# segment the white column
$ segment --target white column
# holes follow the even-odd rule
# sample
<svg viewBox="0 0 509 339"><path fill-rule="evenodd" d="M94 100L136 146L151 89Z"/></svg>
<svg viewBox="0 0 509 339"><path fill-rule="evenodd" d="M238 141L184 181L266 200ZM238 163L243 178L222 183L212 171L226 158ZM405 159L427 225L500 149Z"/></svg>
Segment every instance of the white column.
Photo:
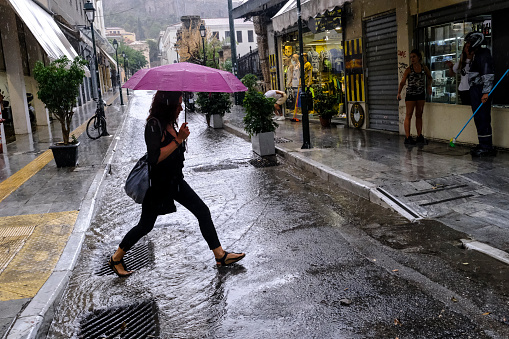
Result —
<svg viewBox="0 0 509 339"><path fill-rule="evenodd" d="M22 59L19 46L20 46L16 22L16 17L13 10L2 10L0 13L0 29L2 41L4 47L4 51L9 51L4 54L6 67L7 79L7 83L9 94L10 104L12 111L15 134L27 134L32 135L26 96L26 91L22 63ZM9 46L8 50L5 46Z"/></svg>

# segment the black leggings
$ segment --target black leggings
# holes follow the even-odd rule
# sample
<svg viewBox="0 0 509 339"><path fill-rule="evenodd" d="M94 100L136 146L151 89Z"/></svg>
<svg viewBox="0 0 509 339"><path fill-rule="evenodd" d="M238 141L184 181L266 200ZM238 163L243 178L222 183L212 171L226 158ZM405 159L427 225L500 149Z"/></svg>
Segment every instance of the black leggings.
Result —
<svg viewBox="0 0 509 339"><path fill-rule="evenodd" d="M180 184L179 191L175 194L174 199L191 212L198 220L201 232L209 247L212 250L221 246L213 223L211 217L210 211L208 207L187 183L183 179ZM133 247L142 237L146 235L152 230L158 216L158 212L153 203L151 203L152 199L145 199L142 205L142 213L138 224L127 233L119 246L122 250L127 251Z"/></svg>

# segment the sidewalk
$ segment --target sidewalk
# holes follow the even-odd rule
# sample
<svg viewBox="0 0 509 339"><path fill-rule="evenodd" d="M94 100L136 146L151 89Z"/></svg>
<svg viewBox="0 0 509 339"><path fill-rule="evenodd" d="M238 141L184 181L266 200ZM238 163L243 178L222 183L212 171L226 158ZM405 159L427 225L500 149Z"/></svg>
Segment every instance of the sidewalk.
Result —
<svg viewBox="0 0 509 339"><path fill-rule="evenodd" d="M4 337L9 330L8 338L35 338L38 330L47 325L46 320L51 320L53 304L65 288L93 212L99 186L107 171L107 158L116 145L115 134L122 124L126 107L119 104L119 92L104 97L108 105L105 109L109 136L93 140L89 139L85 131L87 121L95 113L96 103L92 101L76 109L71 130L79 139L79 165L74 168L57 168L49 146L54 142L61 141L60 123L56 119L48 126L38 126L31 139L28 135L18 135L15 142L10 143L0 157L0 337Z"/></svg>
<svg viewBox="0 0 509 339"><path fill-rule="evenodd" d="M298 166L313 172L326 180L373 202L394 209L412 222L426 217L438 220L452 228L469 234L471 239L484 243L503 251L509 252L509 213L506 208L509 203L509 180L507 173L509 166L509 153L501 150L495 158L472 158L469 153L470 147L458 145L455 149L442 142L430 141L426 146L405 146L403 137L393 133L347 128L343 125L336 125L329 129L322 128L318 121L310 121L310 129L311 149L302 149L302 122L292 122L288 119L284 121L277 121L280 125L276 132L276 145L277 153ZM243 127L242 118L244 114L241 106L235 106L231 113L224 116L226 128L240 136L247 137Z"/></svg>

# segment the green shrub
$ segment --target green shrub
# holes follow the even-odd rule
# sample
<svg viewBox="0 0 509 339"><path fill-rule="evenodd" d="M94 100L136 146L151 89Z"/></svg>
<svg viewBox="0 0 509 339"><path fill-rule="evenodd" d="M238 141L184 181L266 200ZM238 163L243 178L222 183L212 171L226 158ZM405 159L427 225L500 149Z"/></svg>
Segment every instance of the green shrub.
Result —
<svg viewBox="0 0 509 339"><path fill-rule="evenodd" d="M339 100L339 95L324 93L323 89L319 88L314 91L314 99L313 97L314 104L313 109L317 112L319 116L326 119L330 119L339 112L338 111L337 107Z"/></svg>
<svg viewBox="0 0 509 339"><path fill-rule="evenodd" d="M79 94L79 87L82 82L85 75L84 66L88 63L79 57L77 57L71 62L65 55L53 61L47 67L39 60L36 64L33 72L34 78L38 83L39 89L37 93L39 99L43 102L50 113L52 113L61 124L63 140L64 145L69 144L69 137L72 118L74 113L73 108L76 106L77 98Z"/></svg>
<svg viewBox="0 0 509 339"><path fill-rule="evenodd" d="M250 136L257 134L268 132L274 132L278 126L276 122L272 120L272 116L274 109L274 105L276 101L274 98L267 98L261 93L251 88L246 94L243 103L246 113L243 119L245 126L244 128Z"/></svg>
<svg viewBox="0 0 509 339"><path fill-rule="evenodd" d="M215 92L211 93L203 92L198 93L197 103L200 107L202 113L209 115L215 114L219 114L222 116L231 109L232 105L230 98L230 94L226 93Z"/></svg>
<svg viewBox="0 0 509 339"><path fill-rule="evenodd" d="M248 89L249 90L254 90L258 80L257 76L253 74L246 74L241 80L241 81Z"/></svg>

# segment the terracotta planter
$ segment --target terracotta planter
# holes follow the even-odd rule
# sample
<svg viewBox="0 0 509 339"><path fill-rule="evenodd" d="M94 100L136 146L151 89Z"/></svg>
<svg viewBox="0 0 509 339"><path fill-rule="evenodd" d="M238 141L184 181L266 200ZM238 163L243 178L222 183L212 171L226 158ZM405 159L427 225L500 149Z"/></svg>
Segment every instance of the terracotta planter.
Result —
<svg viewBox="0 0 509 339"><path fill-rule="evenodd" d="M56 144L49 147L52 150L55 161L58 168L63 167L75 167L78 163L78 147L80 143L75 144L71 144L67 145L60 144Z"/></svg>
<svg viewBox="0 0 509 339"><path fill-rule="evenodd" d="M322 127L327 128L331 127L331 118L324 118L320 116L319 119Z"/></svg>

